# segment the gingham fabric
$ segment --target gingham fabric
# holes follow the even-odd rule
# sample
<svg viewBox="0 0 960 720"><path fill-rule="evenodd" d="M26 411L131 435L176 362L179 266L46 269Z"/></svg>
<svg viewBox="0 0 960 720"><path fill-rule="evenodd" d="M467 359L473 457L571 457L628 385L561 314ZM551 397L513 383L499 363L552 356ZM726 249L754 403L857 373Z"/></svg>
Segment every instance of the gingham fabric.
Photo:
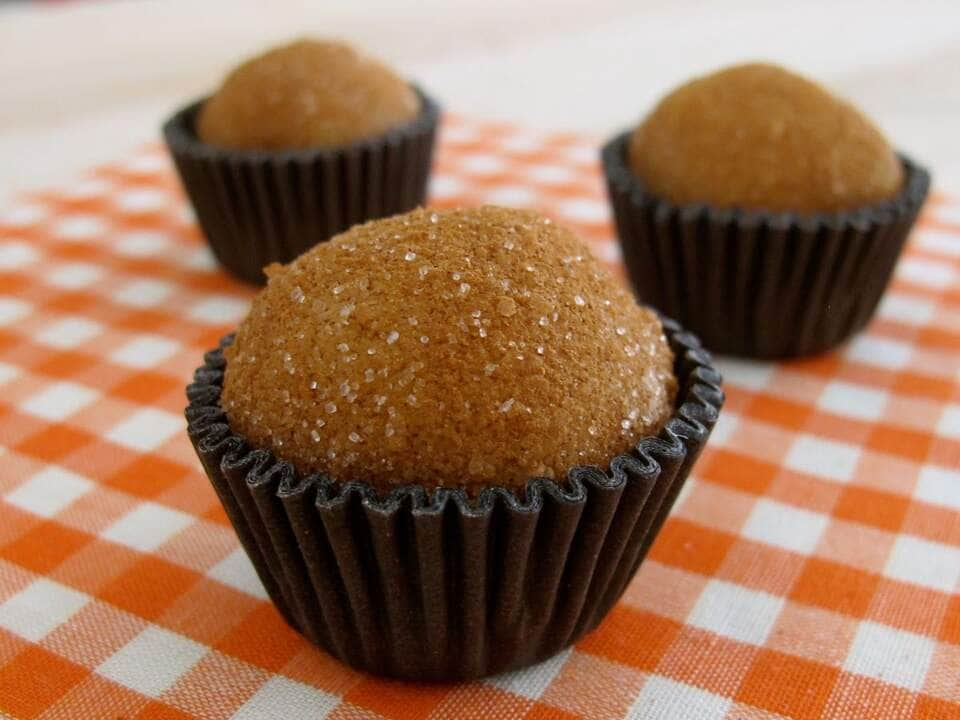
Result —
<svg viewBox="0 0 960 720"><path fill-rule="evenodd" d="M0 216L0 711L14 718L235 718L239 720L303 718L655 718L665 720L804 718L958 718L960 710L960 200L934 196L870 330L829 356L779 365L722 360L729 400L707 451L633 584L602 626L572 649L527 671L468 684L430 687L390 682L355 673L314 649L288 628L270 605L194 456L183 429L184 386L205 350L242 317L252 292L220 273L202 242L162 149L153 146L56 192L32 194ZM612 266L618 261L593 140L569 135L541 135L455 117L445 122L431 199L437 205L489 203L536 207L577 229Z"/></svg>

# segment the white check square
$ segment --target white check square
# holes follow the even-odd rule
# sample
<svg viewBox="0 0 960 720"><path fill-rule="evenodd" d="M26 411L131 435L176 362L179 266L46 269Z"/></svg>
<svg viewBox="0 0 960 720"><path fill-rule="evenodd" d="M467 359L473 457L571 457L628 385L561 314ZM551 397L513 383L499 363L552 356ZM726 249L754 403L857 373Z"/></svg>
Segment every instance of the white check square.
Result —
<svg viewBox="0 0 960 720"><path fill-rule="evenodd" d="M949 200L932 209L934 216L942 222L951 224L960 225L960 203ZM945 236L945 243L953 247L955 254L960 254L960 241L955 234L947 232L938 232L937 234ZM931 231L924 231L925 234Z"/></svg>
<svg viewBox="0 0 960 720"><path fill-rule="evenodd" d="M912 257L906 257L899 262L897 269L897 275L901 278L910 282L923 285L937 289L944 289L950 286L955 280L955 274L953 269L948 263Z"/></svg>
<svg viewBox="0 0 960 720"><path fill-rule="evenodd" d="M34 336L35 340L50 347L61 349L69 349L77 347L91 340L101 334L105 330L101 324L83 317L72 317L60 320L46 327Z"/></svg>
<svg viewBox="0 0 960 720"><path fill-rule="evenodd" d="M738 641L762 646L771 631L784 604L784 599L765 593L721 580L710 580L687 618L686 623Z"/></svg>
<svg viewBox="0 0 960 720"><path fill-rule="evenodd" d="M133 172L147 174L155 174L167 168L169 163L165 155L148 152L144 154L138 155L128 160L124 163L124 167Z"/></svg>
<svg viewBox="0 0 960 720"><path fill-rule="evenodd" d="M21 204L8 210L0 212L0 222L5 225L21 228L36 224L44 220L48 215L47 209L40 205Z"/></svg>
<svg viewBox="0 0 960 720"><path fill-rule="evenodd" d="M274 676L269 680L232 716L233 720L288 720L292 718L307 718L319 720L325 717L340 704L340 699L336 696L313 687L279 676Z"/></svg>
<svg viewBox="0 0 960 720"><path fill-rule="evenodd" d="M150 697L157 698L197 664L206 653L206 648L197 642L155 626L149 626L123 647L104 661L97 669L98 673L119 684Z"/></svg>
<svg viewBox="0 0 960 720"><path fill-rule="evenodd" d="M204 246L195 249L182 255L178 255L177 260L186 267L194 270L205 271L211 271L217 269L217 262L210 249Z"/></svg>
<svg viewBox="0 0 960 720"><path fill-rule="evenodd" d="M606 242L592 248L593 252L602 260L609 263L616 263L621 262L623 257L621 248L619 243L611 242Z"/></svg>
<svg viewBox="0 0 960 720"><path fill-rule="evenodd" d="M756 502L742 530L742 535L755 541L772 545L802 554L810 554L815 548L829 521L825 515L763 498Z"/></svg>
<svg viewBox="0 0 960 720"><path fill-rule="evenodd" d="M733 703L732 699L723 697L693 686L657 675L650 675L637 698L625 716L626 720L674 720L687 719L694 720L723 720Z"/></svg>
<svg viewBox="0 0 960 720"><path fill-rule="evenodd" d="M103 179L90 177L82 179L64 188L60 191L64 197L74 200L88 200L105 196L112 190L113 184Z"/></svg>
<svg viewBox="0 0 960 720"><path fill-rule="evenodd" d="M562 202L557 210L565 217L573 221L588 223L597 223L604 222L609 216L609 205L605 202L587 198L577 198Z"/></svg>
<svg viewBox="0 0 960 720"><path fill-rule="evenodd" d="M77 262L63 264L48 272L45 277L47 283L65 289L80 289L92 285L103 276L105 270L100 266L88 263Z"/></svg>
<svg viewBox="0 0 960 720"><path fill-rule="evenodd" d="M960 238L954 233L923 228L915 231L914 240L918 246L935 252L953 257L960 257ZM960 212L955 208L951 208L954 222L960 223ZM937 215L942 217L948 214L945 206L938 210Z"/></svg>
<svg viewBox="0 0 960 720"><path fill-rule="evenodd" d="M34 643L38 642L75 614L89 602L90 596L46 578L39 578L19 592L6 600L0 607L0 627L9 631Z"/></svg>
<svg viewBox="0 0 960 720"><path fill-rule="evenodd" d="M710 433L710 442L716 445L726 445L730 440L740 423L740 416L732 412L720 413L720 417L717 418L717 424L713 426L713 432Z"/></svg>
<svg viewBox="0 0 960 720"><path fill-rule="evenodd" d="M0 326L10 325L27 316L32 310L32 305L24 301L11 297L0 297Z"/></svg>
<svg viewBox="0 0 960 720"><path fill-rule="evenodd" d="M906 324L919 326L926 325L933 316L936 309L935 303L921 297L893 292L888 292L881 303L879 310L881 316Z"/></svg>
<svg viewBox="0 0 960 720"><path fill-rule="evenodd" d="M960 548L919 538L911 535L902 534L897 537L891 550L884 572L885 576L948 593L954 592L960 580Z"/></svg>
<svg viewBox="0 0 960 720"><path fill-rule="evenodd" d="M205 299L193 306L189 312L189 316L193 319L204 323L217 324L232 322L239 320L248 309L248 301L238 298L226 296L213 296Z"/></svg>
<svg viewBox="0 0 960 720"><path fill-rule="evenodd" d="M72 382L62 381L51 385L39 393L30 397L21 404L21 409L29 414L51 421L60 421L74 414L91 403L99 397L99 393L92 389Z"/></svg>
<svg viewBox="0 0 960 720"><path fill-rule="evenodd" d="M169 246L169 241L163 233L143 230L126 233L119 237L115 245L115 251L119 254L130 257L145 257L159 253Z"/></svg>
<svg viewBox="0 0 960 720"><path fill-rule="evenodd" d="M536 665L490 678L486 682L514 694L534 700L539 699L554 680L571 654L572 650L567 649Z"/></svg>
<svg viewBox="0 0 960 720"><path fill-rule="evenodd" d="M54 466L48 466L10 492L4 499L9 503L34 514L44 517L52 517L94 488L93 482L68 470Z"/></svg>
<svg viewBox="0 0 960 720"><path fill-rule="evenodd" d="M960 405L954 404L949 404L945 406L936 426L936 431L940 436L953 439L960 439Z"/></svg>
<svg viewBox="0 0 960 720"><path fill-rule="evenodd" d="M545 164L528 167L527 174L530 179L536 183L544 185L560 185L568 183L575 180L577 176L570 168L560 165L551 165Z"/></svg>
<svg viewBox="0 0 960 720"><path fill-rule="evenodd" d="M125 420L108 431L105 436L111 441L129 448L144 452L153 450L160 446L176 433L183 429L184 421L180 416L152 408L144 408L134 413Z"/></svg>
<svg viewBox="0 0 960 720"><path fill-rule="evenodd" d="M173 292L174 288L170 283L149 279L139 279L128 283L113 293L111 297L117 303L134 307L143 308L155 307L165 301Z"/></svg>
<svg viewBox="0 0 960 720"><path fill-rule="evenodd" d="M960 470L954 470L932 465L926 465L921 469L918 482L914 492L915 497L929 503L960 510Z"/></svg>
<svg viewBox="0 0 960 720"><path fill-rule="evenodd" d="M183 512L147 501L137 506L134 510L122 517L104 531L101 536L105 539L127 546L142 552L148 552L156 549L194 522L194 518Z"/></svg>
<svg viewBox="0 0 960 720"><path fill-rule="evenodd" d="M537 203L538 197L536 193L528 187L519 185L503 185L490 189L484 196L484 202L491 204L505 205L517 207L530 207Z"/></svg>
<svg viewBox="0 0 960 720"><path fill-rule="evenodd" d="M167 194L159 190L151 188L142 188L123 191L115 196L115 204L121 211L130 213L149 212L157 211L165 206L170 198Z"/></svg>
<svg viewBox="0 0 960 720"><path fill-rule="evenodd" d="M725 382L752 391L760 391L766 387L774 374L776 368L773 364L747 360L728 358L718 358L716 362Z"/></svg>
<svg viewBox="0 0 960 720"><path fill-rule="evenodd" d="M865 386L841 381L831 381L824 389L817 401L818 407L831 413L853 418L872 421L880 419L889 400L889 396L887 392L870 388Z"/></svg>
<svg viewBox="0 0 960 720"><path fill-rule="evenodd" d="M800 472L813 475L827 480L845 483L852 478L861 454L861 449L853 445L809 435L801 434L793 442L784 461L785 467Z"/></svg>
<svg viewBox="0 0 960 720"><path fill-rule="evenodd" d="M178 342L156 335L140 335L112 352L109 358L114 362L129 367L143 369L154 367L161 364L178 351L180 347Z"/></svg>
<svg viewBox="0 0 960 720"><path fill-rule="evenodd" d="M916 692L921 689L936 647L936 640L870 621L865 621L860 624L844 665L846 671L863 675Z"/></svg>
<svg viewBox="0 0 960 720"><path fill-rule="evenodd" d="M429 195L435 198L439 198L455 196L462 194L464 190L464 186L462 182L454 176L437 173L432 173L429 185L430 190Z"/></svg>
<svg viewBox="0 0 960 720"><path fill-rule="evenodd" d="M475 153L466 155L461 158L461 168L466 172L475 175L492 175L504 171L505 167L503 160L495 155L480 153Z"/></svg>
<svg viewBox="0 0 960 720"><path fill-rule="evenodd" d="M0 270L12 270L19 269L36 262L40 257L40 253L30 244L24 241L11 240L6 242L0 243Z"/></svg>
<svg viewBox="0 0 960 720"><path fill-rule="evenodd" d="M910 362L912 351L910 344L891 339L864 335L859 335L851 343L846 353L847 357L854 361L886 369L897 370L905 368Z"/></svg>
<svg viewBox="0 0 960 720"><path fill-rule="evenodd" d="M242 548L238 547L231 553L213 567L207 572L208 576L228 586L263 600L267 600L268 596L251 562Z"/></svg>
<svg viewBox="0 0 960 720"><path fill-rule="evenodd" d="M21 371L19 367L5 363L0 362L0 386L5 384L20 376L21 375Z"/></svg>
<svg viewBox="0 0 960 720"><path fill-rule="evenodd" d="M53 230L54 234L63 239L81 241L97 239L105 235L109 228L108 224L98 216L86 214L66 216L55 223Z"/></svg>

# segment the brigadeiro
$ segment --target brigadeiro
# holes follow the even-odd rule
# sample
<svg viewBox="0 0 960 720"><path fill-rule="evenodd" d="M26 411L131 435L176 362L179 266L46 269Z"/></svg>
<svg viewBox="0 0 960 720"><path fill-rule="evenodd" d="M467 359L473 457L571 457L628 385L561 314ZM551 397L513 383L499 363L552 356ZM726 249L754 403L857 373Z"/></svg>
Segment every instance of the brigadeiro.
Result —
<svg viewBox="0 0 960 720"><path fill-rule="evenodd" d="M757 357L785 357L815 353L834 347L866 324L876 308L928 190L929 174L905 156L897 154L874 124L858 110L814 82L771 64L746 64L689 81L666 96L635 129L620 134L604 147L603 158L611 201L628 271L638 296L697 332L710 349Z"/></svg>
<svg viewBox="0 0 960 720"><path fill-rule="evenodd" d="M571 232L532 212L486 207L466 210L419 210L355 227L287 264L268 267L268 282L237 331L208 356L189 389L188 428L199 456L269 594L289 622L317 644L358 668L406 678L453 679L492 674L537 662L567 646L598 624L634 575L709 434L722 402L718 376L694 337L635 302Z"/></svg>
<svg viewBox="0 0 960 720"><path fill-rule="evenodd" d="M308 248L357 223L411 209L424 203L439 110L432 100L385 65L342 43L304 39L254 57L234 69L215 93L180 110L164 126L165 138L201 227L220 263L237 277L255 283L264 282L263 267L272 262L288 262Z"/></svg>

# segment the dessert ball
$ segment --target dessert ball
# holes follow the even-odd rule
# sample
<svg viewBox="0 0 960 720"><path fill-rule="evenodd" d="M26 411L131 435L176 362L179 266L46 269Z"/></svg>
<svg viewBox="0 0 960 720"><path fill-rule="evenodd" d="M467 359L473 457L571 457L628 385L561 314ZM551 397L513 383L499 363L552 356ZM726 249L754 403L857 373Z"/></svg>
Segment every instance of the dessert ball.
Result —
<svg viewBox="0 0 960 720"><path fill-rule="evenodd" d="M890 198L899 192L904 179L900 161L880 131L862 113L817 84L772 64L749 64L732 67L686 83L665 97L636 129L628 146L631 169L655 193L675 203L706 203L714 206L812 213L852 209Z"/></svg>
<svg viewBox="0 0 960 720"><path fill-rule="evenodd" d="M268 285L257 297L228 350L222 402L235 433L293 463L301 473L322 472L339 481L364 481L383 491L402 484L463 487L472 492L494 485L521 488L535 475L563 479L570 467L586 464L604 467L644 436L656 434L672 413L677 388L672 355L657 315L641 306L599 263L573 233L532 212L492 207L436 211L424 209L359 225L310 250L288 265L268 267Z"/></svg>
<svg viewBox="0 0 960 720"><path fill-rule="evenodd" d="M304 39L269 51L242 64L229 74L221 87L203 106L197 121L197 134L204 142L228 148L276 150L340 146L364 138L375 136L414 118L419 110L419 97L410 85L386 66L342 43Z"/></svg>

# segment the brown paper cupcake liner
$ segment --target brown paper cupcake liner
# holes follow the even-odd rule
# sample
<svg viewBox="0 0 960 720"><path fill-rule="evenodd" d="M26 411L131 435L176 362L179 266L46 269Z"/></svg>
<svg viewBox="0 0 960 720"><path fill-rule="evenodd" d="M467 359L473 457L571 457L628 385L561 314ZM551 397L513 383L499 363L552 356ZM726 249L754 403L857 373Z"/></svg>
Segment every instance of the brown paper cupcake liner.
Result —
<svg viewBox="0 0 960 720"><path fill-rule="evenodd" d="M229 336L208 354L188 390L188 431L198 455L266 590L285 619L309 640L350 665L374 673L419 680L449 680L484 676L518 668L546 659L597 626L623 592L647 552L710 433L723 401L720 376L695 337L666 320L665 329L676 356L676 371L680 384L676 412L657 436L642 439L632 452L613 458L608 472L586 466L573 468L562 485L546 478L531 478L522 494L494 486L473 499L459 489L437 489L430 495L420 486L400 487L383 498L364 483L337 484L325 476L300 477L292 466L263 449L254 449L233 432L219 403L226 362L222 350L233 338Z"/></svg>
<svg viewBox="0 0 960 720"><path fill-rule="evenodd" d="M928 172L902 155L905 183L895 198L850 212L810 215L719 209L701 204L675 205L650 193L630 169L625 156L630 133L622 133L603 147L602 160L624 260L637 297L691 329L711 351L761 358L780 358L814 354L834 347L868 324L889 281L902 249L926 197L931 182Z"/></svg>
<svg viewBox="0 0 960 720"><path fill-rule="evenodd" d="M200 141L193 125L204 98L175 113L164 125L163 133L184 188L196 212L198 222L220 264L238 278L259 285L266 281L261 268L272 262L287 263L311 247L356 224L410 210L424 204L439 115L439 106L418 89L422 109L416 119L379 135L343 147L270 152L221 148Z"/></svg>

